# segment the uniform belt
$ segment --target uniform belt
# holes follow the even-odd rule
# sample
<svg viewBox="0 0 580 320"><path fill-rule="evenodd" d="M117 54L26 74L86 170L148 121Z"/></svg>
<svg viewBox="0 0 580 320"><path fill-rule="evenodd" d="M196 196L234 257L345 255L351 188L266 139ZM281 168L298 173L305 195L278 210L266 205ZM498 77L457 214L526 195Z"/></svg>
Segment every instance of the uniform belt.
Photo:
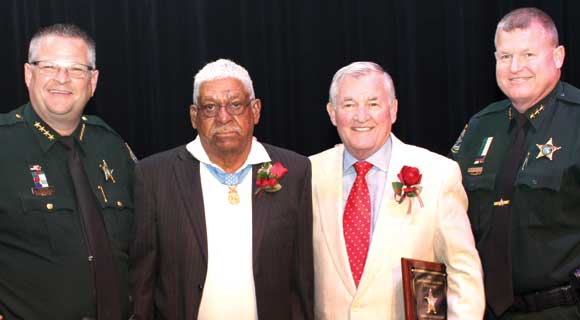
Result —
<svg viewBox="0 0 580 320"><path fill-rule="evenodd" d="M570 285L563 286L543 291L535 292L514 297L514 303L510 309L511 311L528 312L535 312L558 306L574 305L579 301L578 296L574 288Z"/></svg>

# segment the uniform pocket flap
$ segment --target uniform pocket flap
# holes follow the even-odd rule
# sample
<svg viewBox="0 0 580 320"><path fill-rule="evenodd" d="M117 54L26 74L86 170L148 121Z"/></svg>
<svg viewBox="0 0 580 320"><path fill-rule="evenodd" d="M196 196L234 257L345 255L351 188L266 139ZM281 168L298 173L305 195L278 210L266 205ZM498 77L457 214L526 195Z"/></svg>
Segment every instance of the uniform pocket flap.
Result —
<svg viewBox="0 0 580 320"><path fill-rule="evenodd" d="M555 191L559 191L561 186L562 175L562 171L551 171L539 173L529 172L521 173L516 180L516 185L524 185L529 187L533 189L550 189Z"/></svg>
<svg viewBox="0 0 580 320"><path fill-rule="evenodd" d="M48 196L44 197L31 195L27 194L21 194L20 198L23 209L25 212L38 211L48 211L65 210L74 211L76 207L75 201L69 197L62 197Z"/></svg>
<svg viewBox="0 0 580 320"><path fill-rule="evenodd" d="M469 191L478 190L490 190L494 189L495 184L495 180L496 174L484 174L486 175L472 176L468 175L464 176L464 184L465 188Z"/></svg>
<svg viewBox="0 0 580 320"><path fill-rule="evenodd" d="M101 204L103 208L115 208L122 209L127 208L132 209L134 205L132 200L130 196L129 189L124 185L116 183L118 184L106 184L98 189L98 197Z"/></svg>

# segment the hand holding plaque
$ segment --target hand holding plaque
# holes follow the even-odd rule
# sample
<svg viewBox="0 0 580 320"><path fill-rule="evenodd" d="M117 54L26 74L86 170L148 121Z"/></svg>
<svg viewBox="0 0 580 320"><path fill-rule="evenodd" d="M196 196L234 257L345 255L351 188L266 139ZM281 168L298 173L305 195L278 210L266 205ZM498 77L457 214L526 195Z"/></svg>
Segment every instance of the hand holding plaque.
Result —
<svg viewBox="0 0 580 320"><path fill-rule="evenodd" d="M447 320L447 276L445 264L404 258L401 259L405 310L405 316L406 320Z"/></svg>

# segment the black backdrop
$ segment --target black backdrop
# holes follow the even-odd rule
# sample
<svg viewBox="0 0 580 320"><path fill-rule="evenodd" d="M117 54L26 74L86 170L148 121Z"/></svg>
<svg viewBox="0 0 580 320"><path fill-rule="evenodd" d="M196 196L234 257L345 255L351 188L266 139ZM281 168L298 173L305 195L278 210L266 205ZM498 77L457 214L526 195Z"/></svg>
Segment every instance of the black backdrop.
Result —
<svg viewBox="0 0 580 320"><path fill-rule="evenodd" d="M195 134L189 123L188 108L192 100L192 76L206 63L221 57L230 58L246 67L253 79L256 95L263 100L262 118L254 133L260 140L282 146L309 155L330 147L339 141L325 111L331 77L338 68L357 60L371 60L379 63L393 76L399 100L398 118L393 131L405 141L445 154L470 116L487 104L503 97L495 83L492 39L496 22L512 8L535 5L554 17L567 52L562 79L580 86L580 1L436 0L77 0L0 0L0 38L3 46L0 52L0 112L6 112L28 101L23 78L23 65L26 60L28 39L39 27L58 22L74 22L93 35L97 43L97 63L100 73L97 91L85 112L101 116L131 144L139 158L191 141Z"/></svg>

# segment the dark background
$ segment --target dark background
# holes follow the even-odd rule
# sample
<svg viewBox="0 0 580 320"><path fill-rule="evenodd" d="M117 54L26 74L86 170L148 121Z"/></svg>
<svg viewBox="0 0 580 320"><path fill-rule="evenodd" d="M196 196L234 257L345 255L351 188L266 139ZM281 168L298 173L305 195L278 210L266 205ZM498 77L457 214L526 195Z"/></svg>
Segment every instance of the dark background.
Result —
<svg viewBox="0 0 580 320"><path fill-rule="evenodd" d="M140 158L190 141L196 135L189 122L188 108L192 100L192 76L206 63L221 57L230 58L247 68L253 80L256 94L263 101L262 118L254 133L259 139L309 155L330 147L340 140L325 111L331 77L341 67L353 61L368 60L381 64L393 77L399 101L398 118L393 130L402 140L446 154L469 117L489 103L503 98L495 83L493 36L498 19L515 7L537 6L554 18L567 51L562 79L580 86L580 1L416 0L146 0L0 0L0 38L3 46L0 52L0 112L7 112L28 101L22 66L26 61L29 38L39 27L59 22L72 22L87 30L97 41L97 64L100 74L97 92L85 111L102 117L126 139Z"/></svg>

